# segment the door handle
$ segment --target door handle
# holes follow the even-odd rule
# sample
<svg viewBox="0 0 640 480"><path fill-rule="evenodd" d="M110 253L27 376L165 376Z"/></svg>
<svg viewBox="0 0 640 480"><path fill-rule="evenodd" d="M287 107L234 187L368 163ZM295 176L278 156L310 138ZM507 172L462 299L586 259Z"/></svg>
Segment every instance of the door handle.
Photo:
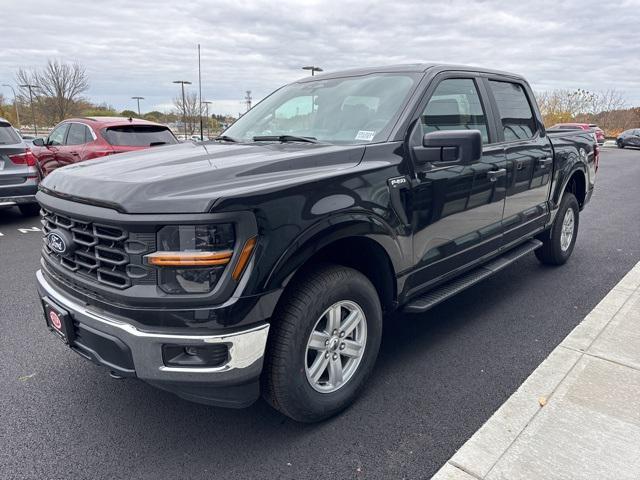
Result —
<svg viewBox="0 0 640 480"><path fill-rule="evenodd" d="M541 158L537 160L537 164L542 168L546 168L552 164L553 162L553 158L549 157L544 157L546 158Z"/></svg>
<svg viewBox="0 0 640 480"><path fill-rule="evenodd" d="M79 156L79 153L75 151L71 151L70 154L75 156Z"/></svg>
<svg viewBox="0 0 640 480"><path fill-rule="evenodd" d="M506 176L507 171L505 168L501 168L501 169L489 171L487 174L489 181L493 182L497 181L498 178Z"/></svg>

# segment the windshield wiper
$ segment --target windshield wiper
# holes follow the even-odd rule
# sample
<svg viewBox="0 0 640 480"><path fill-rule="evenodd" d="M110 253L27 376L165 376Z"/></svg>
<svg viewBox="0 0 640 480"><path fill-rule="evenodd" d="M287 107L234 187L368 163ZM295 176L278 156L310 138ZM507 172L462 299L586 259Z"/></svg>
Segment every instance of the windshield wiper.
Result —
<svg viewBox="0 0 640 480"><path fill-rule="evenodd" d="M226 135L222 135L217 137L213 140L220 141L232 142L237 143L238 141L238 140L232 137Z"/></svg>
<svg viewBox="0 0 640 480"><path fill-rule="evenodd" d="M264 136L254 136L252 141L268 141L291 142L296 142L319 143L315 137L309 137L290 135L266 135Z"/></svg>

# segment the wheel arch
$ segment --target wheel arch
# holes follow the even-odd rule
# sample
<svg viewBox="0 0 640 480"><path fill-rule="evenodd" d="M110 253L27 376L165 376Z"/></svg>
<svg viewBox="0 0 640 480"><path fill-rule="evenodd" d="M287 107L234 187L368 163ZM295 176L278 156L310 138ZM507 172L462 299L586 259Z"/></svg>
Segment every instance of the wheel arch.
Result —
<svg viewBox="0 0 640 480"><path fill-rule="evenodd" d="M267 278L265 289L286 288L296 278L303 276L310 270L319 265L332 263L356 269L368 277L377 290L384 310L394 309L397 296L396 273L403 268L404 261L401 246L391 227L376 217L351 217L331 220L314 226L298 237L279 259Z"/></svg>
<svg viewBox="0 0 640 480"><path fill-rule="evenodd" d="M582 169L575 169L567 179L564 186L562 190L562 194L568 191L574 194L574 195L578 201L580 208L582 208L585 202L586 198L586 175Z"/></svg>

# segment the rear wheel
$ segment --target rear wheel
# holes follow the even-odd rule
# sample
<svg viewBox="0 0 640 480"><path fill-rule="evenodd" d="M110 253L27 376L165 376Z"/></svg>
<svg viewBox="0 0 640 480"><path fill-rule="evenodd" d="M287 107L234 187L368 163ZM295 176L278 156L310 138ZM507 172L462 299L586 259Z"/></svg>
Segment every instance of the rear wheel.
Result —
<svg viewBox="0 0 640 480"><path fill-rule="evenodd" d="M40 211L40 207L39 204L35 203L36 204L22 204L18 206L19 209L22 215L28 217L34 216L38 215Z"/></svg>
<svg viewBox="0 0 640 480"><path fill-rule="evenodd" d="M617 143L618 148L622 149L625 146L623 140L618 138Z"/></svg>
<svg viewBox="0 0 640 480"><path fill-rule="evenodd" d="M565 263L571 255L576 241L579 223L579 205L575 196L569 192L565 192L560 203L552 228L540 238L544 244L534 252L541 263L551 265L561 265Z"/></svg>
<svg viewBox="0 0 640 480"><path fill-rule="evenodd" d="M338 413L350 405L363 389L375 363L380 344L382 324L382 311L376 289L364 275L353 269L340 266L327 266L316 269L288 292L273 318L263 380L263 393L266 400L275 408L297 421L306 422L320 421Z"/></svg>

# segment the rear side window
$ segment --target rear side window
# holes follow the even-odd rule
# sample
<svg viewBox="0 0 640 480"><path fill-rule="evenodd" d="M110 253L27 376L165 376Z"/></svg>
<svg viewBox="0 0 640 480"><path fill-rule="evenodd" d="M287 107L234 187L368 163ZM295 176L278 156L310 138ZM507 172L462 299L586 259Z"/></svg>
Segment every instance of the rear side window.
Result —
<svg viewBox="0 0 640 480"><path fill-rule="evenodd" d="M17 144L22 142L21 138L10 124L6 123L0 123L0 144Z"/></svg>
<svg viewBox="0 0 640 480"><path fill-rule="evenodd" d="M87 126L77 123L72 123L69 129L66 141L66 145L78 145L86 143L92 139L91 135L88 130Z"/></svg>
<svg viewBox="0 0 640 480"><path fill-rule="evenodd" d="M480 131L484 143L489 143L486 117L474 80L468 79L445 79L437 87L429 100L421 117L421 121L424 133L446 130L458 130L463 129Z"/></svg>
<svg viewBox="0 0 640 480"><path fill-rule="evenodd" d="M114 146L152 146L178 143L172 132L167 127L150 125L125 125L106 128L103 134L108 143Z"/></svg>
<svg viewBox="0 0 640 480"><path fill-rule="evenodd" d="M522 86L518 84L509 82L491 80L489 82L498 107L504 133L504 141L512 141L531 138L536 131L536 124L534 115L524 90Z"/></svg>

